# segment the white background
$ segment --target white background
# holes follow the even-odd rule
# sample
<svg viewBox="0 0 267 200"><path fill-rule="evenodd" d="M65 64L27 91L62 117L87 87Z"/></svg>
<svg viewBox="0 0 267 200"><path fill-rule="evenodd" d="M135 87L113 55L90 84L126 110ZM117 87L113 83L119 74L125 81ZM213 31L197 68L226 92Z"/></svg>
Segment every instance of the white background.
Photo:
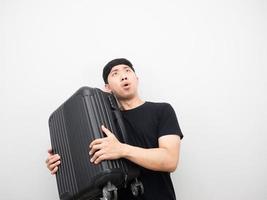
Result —
<svg viewBox="0 0 267 200"><path fill-rule="evenodd" d="M171 103L176 111L181 128L185 136L182 142L180 163L178 169L172 175L178 200L267 200L267 136L267 57L267 4L265 0L196 0L182 1L168 0L164 1L146 0L125 1L55 0L0 0L0 131L1 135L0 144L1 169L0 174L0 199L9 200L21 199L34 200L54 200L58 198L55 178L50 175L44 163L50 142L47 120L50 114L67 98L80 87L85 85L103 88L102 68L109 60L119 57L125 57L132 61L140 80L140 94L144 100L155 101L165 101Z"/></svg>

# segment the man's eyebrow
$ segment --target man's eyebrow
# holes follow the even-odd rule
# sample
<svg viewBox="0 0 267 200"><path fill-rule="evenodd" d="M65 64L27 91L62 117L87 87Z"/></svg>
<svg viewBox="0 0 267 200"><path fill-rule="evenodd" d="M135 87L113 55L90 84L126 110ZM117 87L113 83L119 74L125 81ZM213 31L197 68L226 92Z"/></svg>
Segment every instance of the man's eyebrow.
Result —
<svg viewBox="0 0 267 200"><path fill-rule="evenodd" d="M115 68L111 69L110 73L117 71L119 70L117 69L113 69Z"/></svg>
<svg viewBox="0 0 267 200"><path fill-rule="evenodd" d="M128 66L124 66L124 69L131 68Z"/></svg>
<svg viewBox="0 0 267 200"><path fill-rule="evenodd" d="M112 68L110 72L111 73L119 71L119 69L113 68ZM123 69L132 69L128 66L124 66Z"/></svg>

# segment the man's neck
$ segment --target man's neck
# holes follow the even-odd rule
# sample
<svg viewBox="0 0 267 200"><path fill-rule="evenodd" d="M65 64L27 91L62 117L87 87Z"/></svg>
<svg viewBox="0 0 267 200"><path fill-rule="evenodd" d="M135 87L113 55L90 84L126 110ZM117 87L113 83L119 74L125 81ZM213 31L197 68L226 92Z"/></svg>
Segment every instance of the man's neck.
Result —
<svg viewBox="0 0 267 200"><path fill-rule="evenodd" d="M137 96L138 97L135 97L131 99L123 100L119 100L120 106L121 104L121 109L124 110L128 110L133 109L143 104L145 102L142 100Z"/></svg>

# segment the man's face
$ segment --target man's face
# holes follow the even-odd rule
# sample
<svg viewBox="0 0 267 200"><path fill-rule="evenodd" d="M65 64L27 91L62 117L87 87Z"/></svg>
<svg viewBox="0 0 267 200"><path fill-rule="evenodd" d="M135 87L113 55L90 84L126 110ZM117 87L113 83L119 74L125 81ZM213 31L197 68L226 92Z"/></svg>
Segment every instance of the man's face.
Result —
<svg viewBox="0 0 267 200"><path fill-rule="evenodd" d="M137 95L138 79L135 73L129 66L122 64L120 65L114 66L111 70L108 76L108 82L105 86L108 91L113 92L118 99L121 100L131 99Z"/></svg>

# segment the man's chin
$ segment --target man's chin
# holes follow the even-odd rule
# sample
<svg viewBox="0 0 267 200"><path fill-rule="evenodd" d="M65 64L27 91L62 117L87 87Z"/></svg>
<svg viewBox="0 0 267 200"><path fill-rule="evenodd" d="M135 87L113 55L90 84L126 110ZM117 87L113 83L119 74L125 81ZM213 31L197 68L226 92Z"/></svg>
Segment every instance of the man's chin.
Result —
<svg viewBox="0 0 267 200"><path fill-rule="evenodd" d="M135 96L135 94L127 94L123 95L116 95L117 99L120 101L125 101L133 99Z"/></svg>

